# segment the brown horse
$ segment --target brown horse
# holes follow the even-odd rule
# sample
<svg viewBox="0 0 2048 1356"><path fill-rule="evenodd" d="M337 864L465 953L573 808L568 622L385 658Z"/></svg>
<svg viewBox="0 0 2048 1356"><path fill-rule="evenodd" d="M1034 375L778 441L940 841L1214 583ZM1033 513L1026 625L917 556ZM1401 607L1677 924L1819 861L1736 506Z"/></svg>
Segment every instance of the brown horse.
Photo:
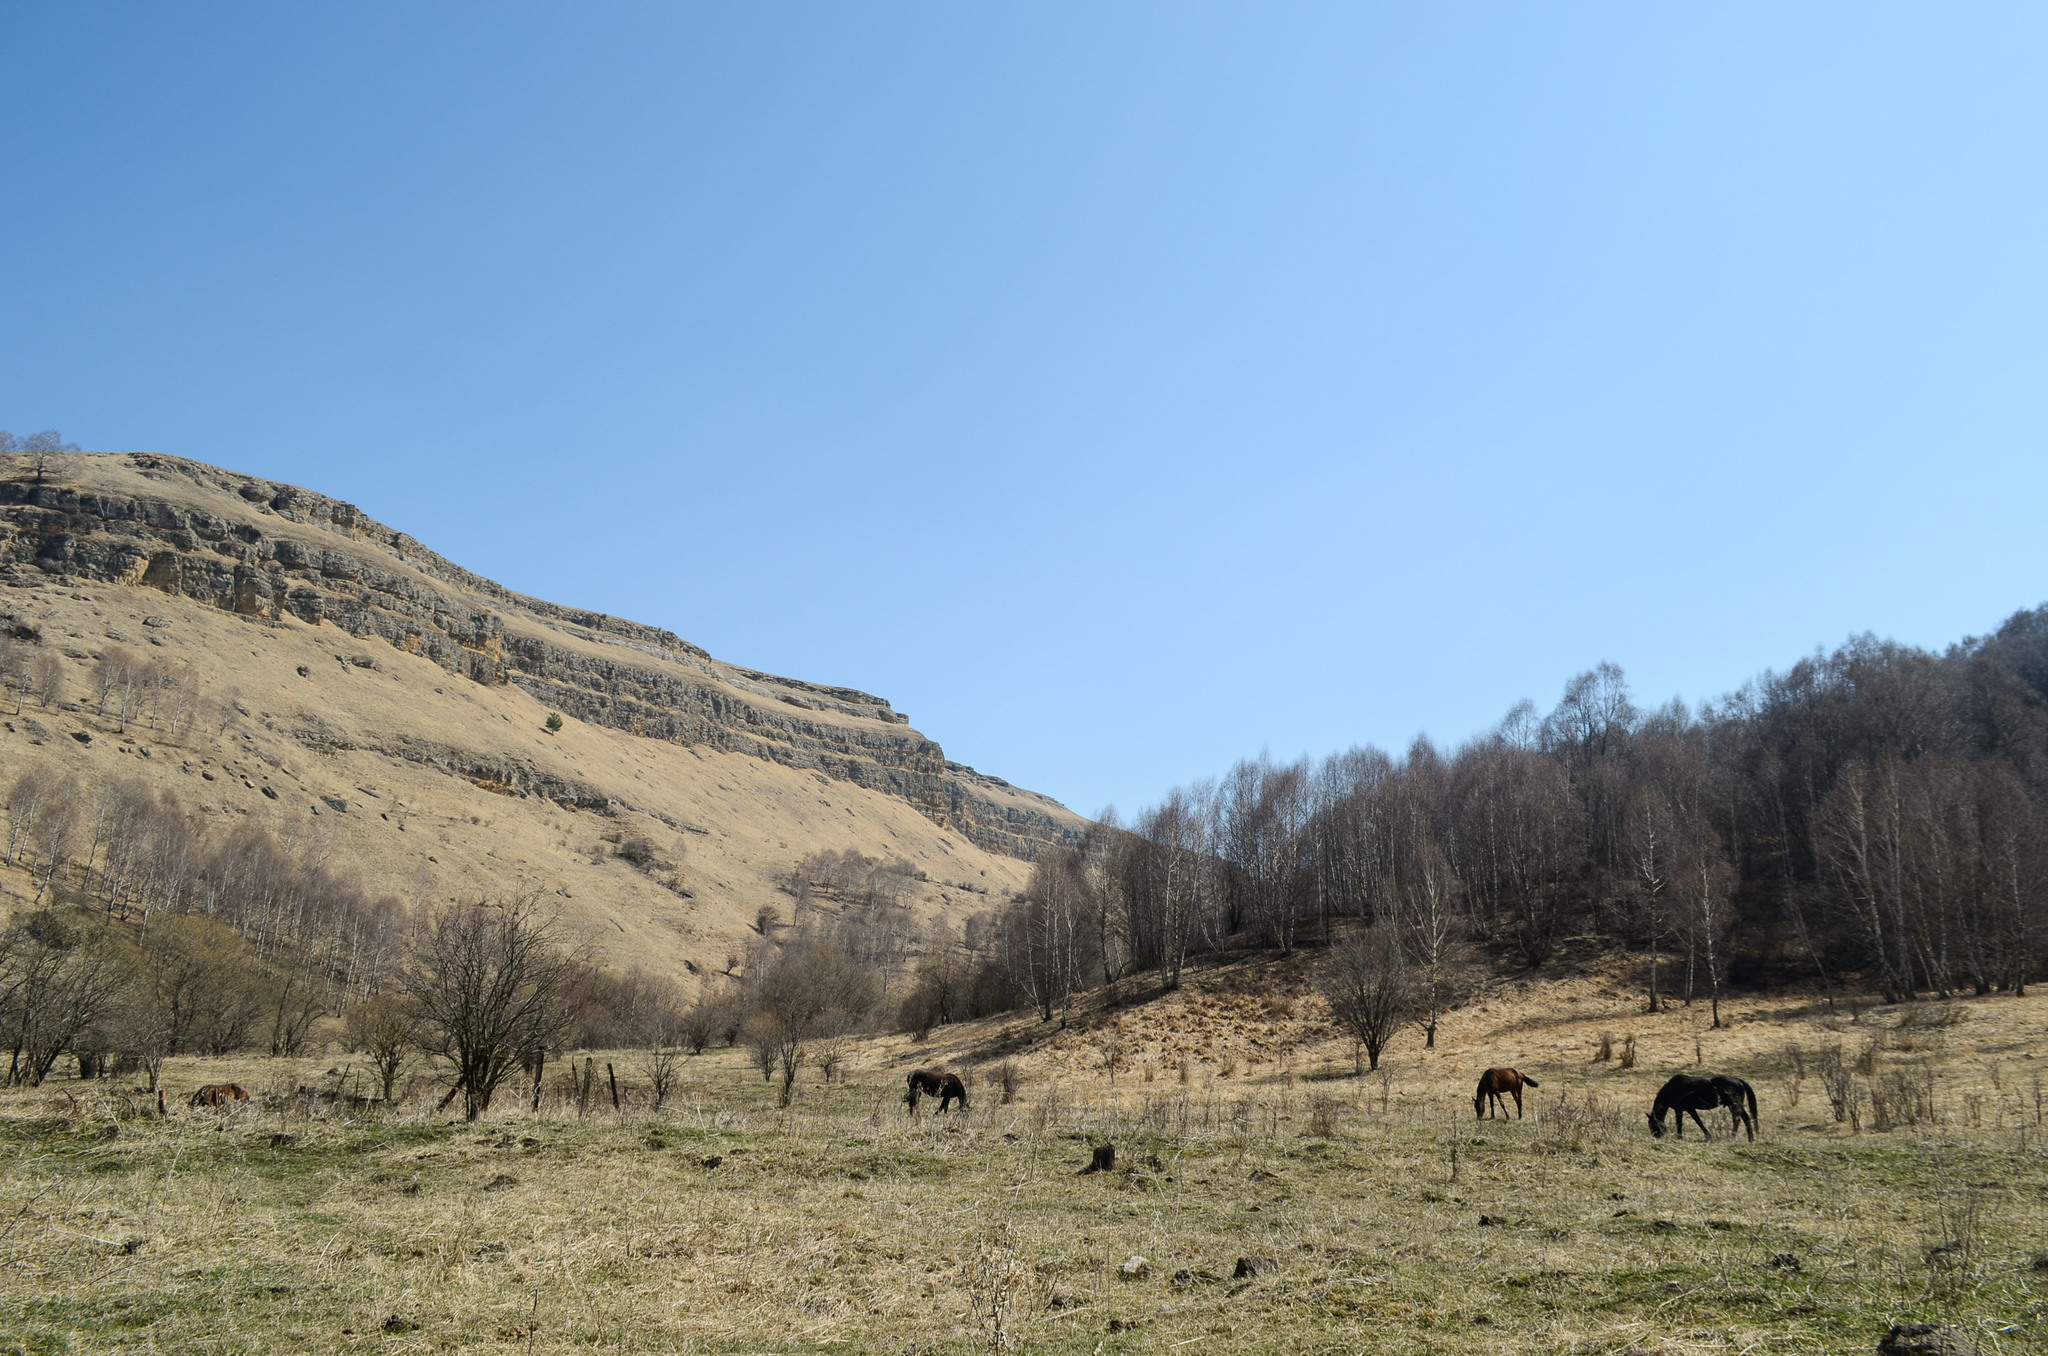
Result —
<svg viewBox="0 0 2048 1356"><path fill-rule="evenodd" d="M1496 1105L1505 1118L1505 1103L1502 1099L1503 1095L1512 1096L1516 1107L1517 1119L1523 1116L1521 1091L1525 1087L1532 1089L1541 1087L1537 1080L1523 1075L1516 1069L1508 1067L1488 1068L1480 1077L1474 1100L1475 1118L1490 1118Z"/></svg>
<svg viewBox="0 0 2048 1356"><path fill-rule="evenodd" d="M958 1075L927 1070L914 1070L907 1076L906 1107L913 1116L917 1113L921 1096L939 1096L941 1113L947 1111L952 1102L957 1101L961 1110L969 1109L965 1085Z"/></svg>
<svg viewBox="0 0 2048 1356"><path fill-rule="evenodd" d="M194 1093L189 1101L192 1108L208 1107L218 1108L249 1101L249 1093L240 1085L231 1083L205 1085Z"/></svg>

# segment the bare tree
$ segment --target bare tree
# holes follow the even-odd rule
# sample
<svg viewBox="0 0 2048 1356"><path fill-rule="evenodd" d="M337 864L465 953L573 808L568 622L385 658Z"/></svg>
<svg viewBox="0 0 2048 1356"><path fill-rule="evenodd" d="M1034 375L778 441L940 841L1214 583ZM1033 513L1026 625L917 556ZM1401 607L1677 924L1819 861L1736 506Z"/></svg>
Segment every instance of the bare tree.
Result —
<svg viewBox="0 0 2048 1356"><path fill-rule="evenodd" d="M121 970L113 950L82 918L44 909L19 918L0 934L0 1013L11 1055L6 1081L11 1084L40 1085L63 1052L82 1034L110 1012L122 987Z"/></svg>
<svg viewBox="0 0 2048 1356"><path fill-rule="evenodd" d="M423 1047L451 1064L453 1082L443 1105L460 1095L466 1120L476 1120L484 1113L503 1078L530 1051L553 1048L571 1021L565 1000L576 977L578 959L557 942L552 920L542 915L536 899L501 903L481 901L453 906L437 915L421 931L402 986L418 1013Z"/></svg>
<svg viewBox="0 0 2048 1356"><path fill-rule="evenodd" d="M1713 1030L1721 1027L1719 997L1726 969L1728 932L1734 921L1731 896L1736 876L1718 835L1702 816L1693 815L1676 823L1673 880L1689 962L1705 971L1710 991ZM1687 1000L1691 1000L1691 983L1689 974Z"/></svg>
<svg viewBox="0 0 2048 1356"><path fill-rule="evenodd" d="M1650 949L1649 1012L1663 1011L1660 977L1660 950L1670 929L1673 887L1674 816L1666 794L1655 785L1640 788L1626 811L1626 834L1629 893Z"/></svg>
<svg viewBox="0 0 2048 1356"><path fill-rule="evenodd" d="M647 1079L652 1099L652 1109L658 1112L673 1093L679 1081L681 1065L681 1051L674 1043L669 1033L661 1033L656 1042L645 1049L641 1055L642 1069Z"/></svg>
<svg viewBox="0 0 2048 1356"><path fill-rule="evenodd" d="M47 477L61 475L68 471L72 455L80 450L76 442L65 442L57 430L44 430L16 440L11 434L0 432L0 453L15 453L24 470L33 474L37 485L43 485Z"/></svg>
<svg viewBox="0 0 2048 1356"><path fill-rule="evenodd" d="M41 707L46 710L62 701L64 672L62 660L55 653L43 652L29 665L34 692Z"/></svg>
<svg viewBox="0 0 2048 1356"><path fill-rule="evenodd" d="M0 692L11 692L13 696L13 715L21 714L25 700L33 686L30 651L11 637L0 635Z"/></svg>
<svg viewBox="0 0 2048 1356"><path fill-rule="evenodd" d="M1316 982L1338 1024L1366 1054L1370 1069L1377 1070L1382 1052L1414 1010L1414 989L1397 927L1391 921L1361 928L1336 942Z"/></svg>
<svg viewBox="0 0 2048 1356"><path fill-rule="evenodd" d="M1425 1032L1425 1048L1434 1048L1441 1012L1457 1000L1458 951L1463 938L1460 914L1456 904L1458 883L1447 858L1435 842L1425 838L1405 851L1399 876L1403 931L1415 961L1417 1020Z"/></svg>
<svg viewBox="0 0 2048 1356"><path fill-rule="evenodd" d="M856 965L834 944L807 944L793 942L762 976L758 990L760 1017L781 1073L780 1104L787 1107L794 1098L795 1081L809 1043L831 1038L851 1029L866 1017L879 999L879 985L873 974Z"/></svg>
<svg viewBox="0 0 2048 1356"><path fill-rule="evenodd" d="M408 1002L399 994L381 994L355 1004L347 1013L346 1036L350 1047L367 1055L380 1078L383 1100L388 1104L393 1100L396 1081L410 1055L417 1046L419 1034L415 1015Z"/></svg>
<svg viewBox="0 0 2048 1356"><path fill-rule="evenodd" d="M110 646L102 654L95 666L93 679L98 714L104 718L111 702L115 707L121 728L125 731L127 720L132 717L136 690L140 681L140 668L134 656L122 647Z"/></svg>

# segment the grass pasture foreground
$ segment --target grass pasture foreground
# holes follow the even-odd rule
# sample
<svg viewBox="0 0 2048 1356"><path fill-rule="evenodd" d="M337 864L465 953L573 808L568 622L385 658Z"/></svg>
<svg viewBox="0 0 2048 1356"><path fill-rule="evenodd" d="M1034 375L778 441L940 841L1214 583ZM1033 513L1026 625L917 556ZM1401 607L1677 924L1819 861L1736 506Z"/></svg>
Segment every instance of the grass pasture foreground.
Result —
<svg viewBox="0 0 2048 1356"><path fill-rule="evenodd" d="M635 1055L615 1055L628 1107L615 1115L603 1087L585 1115L559 1098L535 1117L510 1097L477 1125L451 1124L426 1094L388 1113L344 1114L289 1092L320 1081L331 1061L174 1061L169 1088L233 1079L267 1095L256 1108L153 1116L147 1099L106 1083L57 1082L0 1097L0 1352L1177 1352L1867 1352L1899 1320L1955 1324L1956 1350L2048 1351L2048 1171L2037 1051L2048 1000L1991 998L1946 1006L1938 1018L1874 1009L1851 1023L1811 1008L1737 1011L1750 1053L1720 1065L1757 1083L1766 1130L1755 1144L1725 1138L1652 1141L1642 1115L1668 1068L1525 1063L1543 1082L1522 1122L1474 1122L1464 1042L1487 1043L1480 1028L1432 1055L1398 1046L1388 1082L1307 1057L1283 1073L1103 1078L1048 1059L1007 1106L983 1069L968 1115L910 1120L899 1103L902 1072L924 1049L884 1040L857 1051L848 1083L814 1086L786 1113L735 1050L688 1060L682 1090L660 1114L639 1105ZM1834 1041L1861 1060L1860 1089L1911 1098L1836 1121L1814 1061ZM1094 1145L1116 1144L1116 1170L1081 1176ZM1500 1011L1494 1041L1526 1015Z"/></svg>

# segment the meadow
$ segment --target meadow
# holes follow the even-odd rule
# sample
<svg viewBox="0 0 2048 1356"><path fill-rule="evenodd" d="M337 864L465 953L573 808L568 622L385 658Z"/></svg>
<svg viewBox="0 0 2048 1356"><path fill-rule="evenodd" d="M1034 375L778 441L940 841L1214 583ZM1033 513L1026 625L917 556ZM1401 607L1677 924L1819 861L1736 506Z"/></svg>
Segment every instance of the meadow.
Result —
<svg viewBox="0 0 2048 1356"><path fill-rule="evenodd" d="M352 1058L172 1060L164 1081L174 1094L232 1079L257 1095L245 1110L168 1109L116 1080L52 1082L0 1096L0 1352L932 1352L1870 1352L1895 1322L1951 1324L1951 1350L2048 1351L2048 1098L2039 1064L2048 999L2000 997L1867 1009L1799 997L1737 1001L1727 1031L1702 1031L1696 1010L1646 1018L1617 993L1584 984L1528 986L1454 1014L1436 1051L1404 1035L1381 1074L1363 1075L1304 1010L1273 1029L1264 1060L1172 1058L1172 1010L1083 1013L1055 1038L1020 1020L943 1030L927 1045L876 1037L844 1052L840 1082L806 1082L787 1111L738 1049L683 1059L678 1088L654 1110L640 1052L590 1053L596 1089L581 1100L553 1076L538 1115L510 1088L481 1122L451 1123L426 1079L390 1110L321 1096L360 1087ZM1649 1137L1643 1117L1659 1082L1697 1060L1754 1081L1764 1110L1758 1141L1731 1140L1717 1112L1712 1140ZM1521 1120L1474 1120L1470 1078L1499 1051L1542 1081ZM972 1070L972 1110L947 1117L905 1115L901 1079L915 1062ZM1197 977L1176 1002L1246 1005L1235 1034L1254 1037L1257 985L1225 970ZM1117 1146L1114 1171L1080 1173L1104 1143ZM1016 1083L1007 1103L996 1071L1005 1059ZM623 1086L614 1111L605 1064Z"/></svg>

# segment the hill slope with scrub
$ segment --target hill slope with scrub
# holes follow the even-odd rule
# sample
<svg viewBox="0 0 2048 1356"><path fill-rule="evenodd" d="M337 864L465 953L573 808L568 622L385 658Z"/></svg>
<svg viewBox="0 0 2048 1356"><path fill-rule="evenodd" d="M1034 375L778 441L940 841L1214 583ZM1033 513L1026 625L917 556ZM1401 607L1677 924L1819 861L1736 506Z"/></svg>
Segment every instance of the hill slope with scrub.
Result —
<svg viewBox="0 0 2048 1356"><path fill-rule="evenodd" d="M525 597L472 574L348 505L307 491L180 459L140 454L69 454L52 464L8 466L0 483L0 614L9 683L0 746L5 781L44 768L75 818L73 849L98 851L112 800L184 821L203 845L259 830L297 860L401 905L538 894L604 960L675 976L729 971L765 910L788 914L790 872L806 857L898 865L891 878L916 925L971 913L1020 889L1040 851L1079 839L1086 822L1049 799L953 763L883 698L725 664L667 631ZM32 861L12 849L0 885L16 909L48 893Z"/></svg>

